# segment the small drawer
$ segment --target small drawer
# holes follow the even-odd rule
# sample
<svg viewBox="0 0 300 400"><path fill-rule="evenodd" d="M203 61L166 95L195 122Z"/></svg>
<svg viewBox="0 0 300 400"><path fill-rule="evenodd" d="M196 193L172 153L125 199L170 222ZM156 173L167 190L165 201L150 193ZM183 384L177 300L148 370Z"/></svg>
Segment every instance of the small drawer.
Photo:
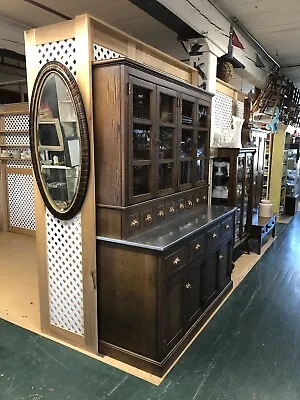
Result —
<svg viewBox="0 0 300 400"><path fill-rule="evenodd" d="M140 215L139 213L135 213L130 215L129 214L128 221L128 231L131 232L132 232L140 228Z"/></svg>
<svg viewBox="0 0 300 400"><path fill-rule="evenodd" d="M184 199L181 199L177 201L177 212L183 212L185 209L186 208Z"/></svg>
<svg viewBox="0 0 300 400"><path fill-rule="evenodd" d="M209 251L212 247L213 247L217 246L220 242L221 238L221 227L222 226L218 225L208 231L207 234L207 247Z"/></svg>
<svg viewBox="0 0 300 400"><path fill-rule="evenodd" d="M201 205L202 204L207 204L208 200L207 199L207 189L202 189L204 190L200 191L193 196L193 202L196 207Z"/></svg>
<svg viewBox="0 0 300 400"><path fill-rule="evenodd" d="M167 203L166 206L166 216L171 216L176 214L176 206L174 202L170 203Z"/></svg>
<svg viewBox="0 0 300 400"><path fill-rule="evenodd" d="M194 204L193 197L187 197L186 200L186 208L188 209L193 208Z"/></svg>
<svg viewBox="0 0 300 400"><path fill-rule="evenodd" d="M157 222L162 221L165 219L165 208L163 205L161 206L156 207L154 212L155 216L155 219Z"/></svg>
<svg viewBox="0 0 300 400"><path fill-rule="evenodd" d="M229 218L222 222L221 227L222 225L222 236L228 236L232 235L233 227L234 223L233 218Z"/></svg>
<svg viewBox="0 0 300 400"><path fill-rule="evenodd" d="M188 247L189 249L189 259L190 261L197 257L198 256L204 253L206 245L205 240L206 239L205 234L202 234L192 241L190 242Z"/></svg>
<svg viewBox="0 0 300 400"><path fill-rule="evenodd" d="M171 274L184 266L186 262L186 249L187 248L183 247L178 250L167 257L165 259L165 264L166 274L167 276Z"/></svg>
<svg viewBox="0 0 300 400"><path fill-rule="evenodd" d="M142 215L143 226L147 226L153 224L153 216L152 209L147 209L149 210L145 210Z"/></svg>

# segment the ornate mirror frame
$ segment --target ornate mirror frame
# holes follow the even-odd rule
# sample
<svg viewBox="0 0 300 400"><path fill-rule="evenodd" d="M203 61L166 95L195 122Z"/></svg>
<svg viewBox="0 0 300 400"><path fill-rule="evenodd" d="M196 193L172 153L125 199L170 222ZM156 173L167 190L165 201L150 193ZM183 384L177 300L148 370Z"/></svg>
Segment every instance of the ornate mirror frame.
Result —
<svg viewBox="0 0 300 400"><path fill-rule="evenodd" d="M62 64L56 61L52 61L47 63L42 67L37 76L33 88L30 109L30 147L32 156L32 160L35 176L39 190L46 206L55 217L62 220L68 220L74 217L80 210L84 201L87 192L90 162L90 157L89 134L85 110L83 102L79 88L75 79L71 72ZM56 207L49 194L42 176L39 159L37 133L38 114L41 96L44 88L45 83L49 75L54 73L58 75L66 85L70 93L75 111L78 123L80 139L80 155L81 163L76 192L72 201L68 208L62 210Z"/></svg>

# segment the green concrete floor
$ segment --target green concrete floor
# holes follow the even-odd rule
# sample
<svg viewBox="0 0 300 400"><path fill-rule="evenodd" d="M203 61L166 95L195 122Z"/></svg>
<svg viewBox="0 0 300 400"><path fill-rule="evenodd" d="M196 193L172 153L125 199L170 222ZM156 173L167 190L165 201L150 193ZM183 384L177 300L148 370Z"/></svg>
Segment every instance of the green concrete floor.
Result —
<svg viewBox="0 0 300 400"><path fill-rule="evenodd" d="M0 319L0 400L137 400L226 400L285 400L300 399L300 213L290 223L282 229L277 239L239 286L165 379L161 385L157 387L96 360L4 321Z"/></svg>

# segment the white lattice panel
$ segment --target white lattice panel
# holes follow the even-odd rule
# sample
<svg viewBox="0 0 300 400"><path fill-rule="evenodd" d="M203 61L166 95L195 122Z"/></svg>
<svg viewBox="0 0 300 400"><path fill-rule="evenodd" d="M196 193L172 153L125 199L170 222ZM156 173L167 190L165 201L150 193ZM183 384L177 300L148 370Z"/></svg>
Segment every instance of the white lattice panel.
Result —
<svg viewBox="0 0 300 400"><path fill-rule="evenodd" d="M233 102L232 97L217 91L215 97L215 116L214 120L215 128L227 131L231 129L232 121L232 112Z"/></svg>
<svg viewBox="0 0 300 400"><path fill-rule="evenodd" d="M124 56L114 51L97 44L94 44L94 60L97 61L106 60L124 57Z"/></svg>
<svg viewBox="0 0 300 400"><path fill-rule="evenodd" d="M239 100L237 102L237 114L236 116L242 119L244 119L244 102Z"/></svg>
<svg viewBox="0 0 300 400"><path fill-rule="evenodd" d="M17 133L13 132L15 133L10 133L5 135L5 140L6 144L13 144L11 145L19 144L28 145L28 147L30 143L29 138L29 134L27 133Z"/></svg>
<svg viewBox="0 0 300 400"><path fill-rule="evenodd" d="M60 328L79 335L84 335L83 292L82 261L82 241L81 216L80 212L74 219L67 221L63 221L56 218L46 209L47 256L48 254L48 277L50 320L51 324ZM57 61L65 65L76 77L76 55L75 38L59 41L37 46L39 69L48 61Z"/></svg>
<svg viewBox="0 0 300 400"><path fill-rule="evenodd" d="M29 131L29 114L17 114L13 115L8 115L4 117L4 130L12 132L13 131Z"/></svg>
<svg viewBox="0 0 300 400"><path fill-rule="evenodd" d="M32 164L31 160L12 160L7 162L7 166L13 168L32 168Z"/></svg>
<svg viewBox="0 0 300 400"><path fill-rule="evenodd" d="M83 314L83 289L82 266L82 240L81 219L79 215L69 221L57 220L47 209L46 216L47 248L48 258L48 273L50 304L50 323L61 328L80 335L84 335Z"/></svg>
<svg viewBox="0 0 300 400"><path fill-rule="evenodd" d="M76 55L75 38L43 44L37 46L38 61L39 69L45 64L50 61L57 61L61 63L67 67L75 76L76 74Z"/></svg>
<svg viewBox="0 0 300 400"><path fill-rule="evenodd" d="M8 173L7 177L8 189L8 198L9 212L10 226L32 230L35 230L35 217L34 202L33 179L33 175L15 174Z"/></svg>

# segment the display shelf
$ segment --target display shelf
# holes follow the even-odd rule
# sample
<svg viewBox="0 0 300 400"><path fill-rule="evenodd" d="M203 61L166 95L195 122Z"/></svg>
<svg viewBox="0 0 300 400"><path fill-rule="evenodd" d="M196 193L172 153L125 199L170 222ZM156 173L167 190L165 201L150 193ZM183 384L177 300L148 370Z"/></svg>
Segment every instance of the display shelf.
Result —
<svg viewBox="0 0 300 400"><path fill-rule="evenodd" d="M24 158L8 157L1 157L0 155L0 161L30 161L32 160L30 156L30 158L25 158L24 160Z"/></svg>
<svg viewBox="0 0 300 400"><path fill-rule="evenodd" d="M28 148L31 146L28 144L29 145L25 144L0 144L0 147L7 148L5 147L20 148Z"/></svg>
<svg viewBox="0 0 300 400"><path fill-rule="evenodd" d="M15 115L28 115L30 114L29 111L1 111L0 113L0 117L10 116Z"/></svg>
<svg viewBox="0 0 300 400"><path fill-rule="evenodd" d="M24 134L28 134L31 133L27 130L19 130L9 131L5 130L7 131L0 131L0 134L3 135L13 135Z"/></svg>
<svg viewBox="0 0 300 400"><path fill-rule="evenodd" d="M69 170L73 169L72 167L56 165L50 165L42 164L41 167L43 169L54 169Z"/></svg>

